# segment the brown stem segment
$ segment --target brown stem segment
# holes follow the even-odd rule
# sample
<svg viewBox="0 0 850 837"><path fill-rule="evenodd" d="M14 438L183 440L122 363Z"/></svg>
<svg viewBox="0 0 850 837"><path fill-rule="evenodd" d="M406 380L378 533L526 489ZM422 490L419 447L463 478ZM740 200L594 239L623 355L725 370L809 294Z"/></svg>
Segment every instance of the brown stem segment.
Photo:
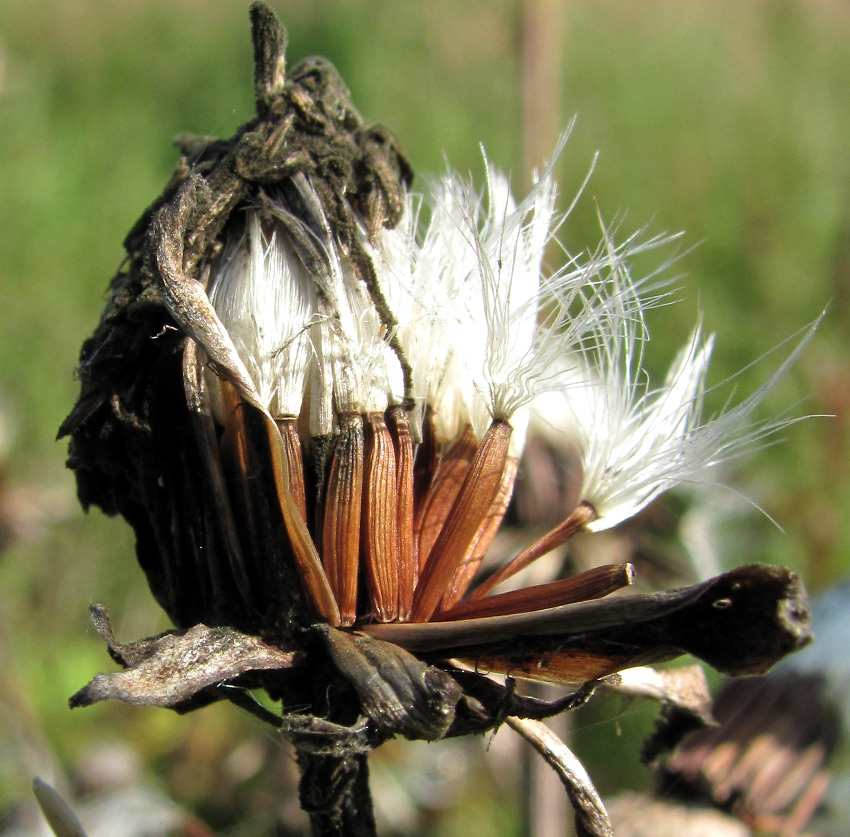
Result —
<svg viewBox="0 0 850 837"><path fill-rule="evenodd" d="M578 837L614 837L614 830L601 798L592 783L584 767L578 759L542 721L509 717L505 721L538 751L555 771L562 782L575 812L575 832Z"/></svg>
<svg viewBox="0 0 850 837"><path fill-rule="evenodd" d="M302 809L309 815L312 837L373 837L377 834L368 779L367 754L361 753L337 757L308 752L304 749L297 749L296 758L302 774L299 786L299 796Z"/></svg>
<svg viewBox="0 0 850 837"><path fill-rule="evenodd" d="M561 545L586 525L596 519L597 515L593 507L586 503L581 503L564 521L518 555L507 564L475 588L468 597L468 601L475 601L480 599L501 583L529 565L535 560Z"/></svg>

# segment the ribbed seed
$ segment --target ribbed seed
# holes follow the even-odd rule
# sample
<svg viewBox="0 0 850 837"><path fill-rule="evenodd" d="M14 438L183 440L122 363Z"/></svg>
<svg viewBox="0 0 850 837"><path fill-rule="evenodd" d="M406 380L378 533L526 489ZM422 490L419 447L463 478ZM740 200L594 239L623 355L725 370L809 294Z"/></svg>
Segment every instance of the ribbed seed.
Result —
<svg viewBox="0 0 850 837"><path fill-rule="evenodd" d="M341 625L351 625L355 621L356 613L364 466L364 441L363 420L359 415L345 414L340 417L340 431L335 444L327 485L322 533L322 562L340 611Z"/></svg>
<svg viewBox="0 0 850 837"><path fill-rule="evenodd" d="M436 420L432 407L426 407L422 421L421 432L421 439L416 448L413 470L414 510L414 533L418 533L421 528L422 517L425 505L440 459L439 445L436 434Z"/></svg>
<svg viewBox="0 0 850 837"><path fill-rule="evenodd" d="M219 391L224 431L221 438L221 448L225 471L232 498L232 503L237 520L237 526L251 538L257 530L254 520L254 511L248 486L249 456L243 410L244 403L234 387L227 381L219 380ZM256 549L256 544L251 544L251 550Z"/></svg>
<svg viewBox="0 0 850 837"><path fill-rule="evenodd" d="M287 467L287 475L289 488L293 501L306 522L307 517L302 448L297 426L297 418L287 417L275 420L281 436Z"/></svg>
<svg viewBox="0 0 850 837"><path fill-rule="evenodd" d="M364 473L363 514L361 529L361 540L365 574L373 618L380 622L394 621L398 617L399 581L398 532L397 527L398 499L395 452L391 434L382 414L371 413L366 416L366 449Z"/></svg>
<svg viewBox="0 0 850 837"><path fill-rule="evenodd" d="M449 621L530 612L604 597L610 593L632 584L634 576L634 567L629 563L600 566L574 576L543 584L507 592L460 604L450 610L444 610L434 616L431 621Z"/></svg>
<svg viewBox="0 0 850 837"><path fill-rule="evenodd" d="M202 463L208 481L213 488L212 495L217 521L230 566L233 581L245 605L250 605L253 599L240 539L238 535L220 454L218 437L213 418L208 390L213 386L216 390L215 397L220 398L218 391L221 382L217 377L209 383L205 382L202 365L198 357L198 346L193 340L188 340L184 349L183 362L184 388L196 431ZM209 565L212 596L217 597L222 595L223 568Z"/></svg>
<svg viewBox="0 0 850 837"><path fill-rule="evenodd" d="M439 536L447 518L464 482L476 453L477 443L474 432L471 427L467 427L439 463L424 501L417 522L416 532L419 572L421 576L433 546Z"/></svg>
<svg viewBox="0 0 850 837"><path fill-rule="evenodd" d="M405 622L409 617L412 608L414 591L418 577L418 560L416 554L416 544L413 531L414 509L414 468L413 445L407 412L401 407L393 407L388 412L388 424L392 437L396 462L397 517L396 521L398 537L398 574L399 582L398 619Z"/></svg>
<svg viewBox="0 0 850 837"><path fill-rule="evenodd" d="M596 512L589 504L581 503L564 521L526 549L472 591L469 596L469 601L478 600L499 584L523 569L534 561L562 544L587 524L596 519Z"/></svg>
<svg viewBox="0 0 850 837"><path fill-rule="evenodd" d="M291 493L287 458L282 437L275 422L264 413L278 503L295 558L296 569L309 600L320 617L335 628L341 624L337 600L320 560L316 547L302 515Z"/></svg>
<svg viewBox="0 0 850 837"><path fill-rule="evenodd" d="M506 461L497 495L490 510L482 522L476 535L444 595L440 606L440 610L449 610L463 597L479 568L484 557L499 529L511 499L518 467L518 459L510 456Z"/></svg>
<svg viewBox="0 0 850 837"><path fill-rule="evenodd" d="M414 605L411 617L412 621L427 621L437 609L446 590L498 495L507 458L511 431L510 425L503 421L494 421L485 433L450 512L421 574L414 598Z"/></svg>

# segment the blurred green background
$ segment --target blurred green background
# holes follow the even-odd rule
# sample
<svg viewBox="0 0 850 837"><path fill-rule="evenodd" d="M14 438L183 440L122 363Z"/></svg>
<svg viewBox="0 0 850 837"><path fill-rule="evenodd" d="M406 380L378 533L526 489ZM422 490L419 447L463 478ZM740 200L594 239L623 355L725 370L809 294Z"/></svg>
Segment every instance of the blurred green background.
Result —
<svg viewBox="0 0 850 837"><path fill-rule="evenodd" d="M850 481L847 474L850 407L850 5L842 2L584 2L279 0L272 5L290 31L289 60L322 53L338 66L362 115L395 131L418 173L452 167L481 175L479 144L523 186L574 113L578 122L558 168L565 206L599 149L602 155L585 197L562 233L572 250L596 246L596 203L608 219L627 213L621 229L686 230L691 251L676 265L680 302L653 315L649 362L661 370L700 314L718 336L712 380L720 382L814 319L828 303L828 315L800 361L762 413L834 414L790 427L782 441L739 464L727 479L781 523L782 531L755 511L735 518L727 565L766 559L800 570L813 591L845 574L850 564ZM3 0L0 13L0 387L2 451L0 593L0 830L30 817L29 782L37 773L84 802L97 791L93 763L167 798L206 821L218 835L287 834L275 820L302 827L291 788L292 760L282 743L231 707L213 707L185 718L163 711L104 705L68 714L66 698L110 662L88 623L88 603L109 605L119 638L133 638L167 629L135 562L130 532L123 522L79 511L56 431L78 393L73 373L81 342L93 331L122 253L122 238L167 180L177 159L170 140L181 131L228 136L253 112L248 0ZM483 745L393 746L374 765L375 782L385 833L528 834L514 754L503 732ZM653 711L617 704L576 720L572 739L604 792L647 783L629 727L650 725ZM778 356L735 380L739 398L750 392L779 364Z"/></svg>

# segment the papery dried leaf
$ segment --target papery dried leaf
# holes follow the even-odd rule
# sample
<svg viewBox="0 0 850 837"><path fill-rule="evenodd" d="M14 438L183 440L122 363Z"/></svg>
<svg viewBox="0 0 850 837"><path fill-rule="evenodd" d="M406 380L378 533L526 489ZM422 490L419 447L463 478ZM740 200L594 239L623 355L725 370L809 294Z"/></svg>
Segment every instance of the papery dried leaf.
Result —
<svg viewBox="0 0 850 837"><path fill-rule="evenodd" d="M199 176L191 176L180 186L175 200L161 207L152 221L152 239L166 308L180 328L200 345L216 372L234 385L242 397L262 411L262 404L251 377L240 358L229 334L217 315L201 282L183 272L184 241L189 223L198 202L212 202L209 185Z"/></svg>
<svg viewBox="0 0 850 837"><path fill-rule="evenodd" d="M90 705L101 700L115 699L134 704L173 707L191 699L207 688L232 680L247 672L286 669L290 669L302 660L300 652L283 650L269 645L256 638L229 628L211 628L200 624L181 634L169 634L125 645L115 642L106 610L97 606L92 608L93 624L108 644L111 655L128 667L123 671L98 675L86 686L69 699L70 708Z"/></svg>
<svg viewBox="0 0 850 837"><path fill-rule="evenodd" d="M618 677L609 683L605 683L606 687L622 694L634 697L645 697L668 704L699 719L705 725L713 722L711 697L703 668L698 665L659 670L645 666L633 667L619 672Z"/></svg>

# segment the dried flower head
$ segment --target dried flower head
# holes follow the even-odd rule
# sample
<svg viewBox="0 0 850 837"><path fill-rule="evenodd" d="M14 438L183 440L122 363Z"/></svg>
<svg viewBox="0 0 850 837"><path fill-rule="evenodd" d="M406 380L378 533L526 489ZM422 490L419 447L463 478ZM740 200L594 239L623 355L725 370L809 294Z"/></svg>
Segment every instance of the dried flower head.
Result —
<svg viewBox="0 0 850 837"><path fill-rule="evenodd" d="M608 600L603 597L633 580L630 565L607 566L538 586L490 595L496 585L579 530L607 528L636 513L660 493L737 452L781 424L746 424L776 376L743 403L705 422L701 415L710 344L696 332L660 388L650 388L640 362L643 316L658 292L629 274L629 258L671 240L637 234L617 246L604 225L602 246L546 273L543 255L568 215L557 211L554 167L568 133L524 200L485 158L486 189L449 170L414 193L410 168L389 131L362 122L334 68L319 58L285 69L283 32L264 5L252 6L255 45L257 117L227 142L182 137L183 158L172 182L127 238L128 261L113 282L112 297L98 329L82 350L80 400L65 423L81 501L125 516L136 529L138 555L154 593L183 634L140 647L116 644L103 611L96 612L98 628L130 671L96 682L73 698L77 704L108 697L182 706L239 694L220 685L246 679L307 712L278 720L303 753L345 759L397 734L427 739L488 729L507 716L531 717L575 705L577 697L541 711L483 672L586 684L631 665L691 652L730 674L759 671L807 640L803 593L794 575L782 570L750 566L683 591ZM531 414L571 415L582 469L580 495L568 519L484 580L478 572L508 509Z"/></svg>

